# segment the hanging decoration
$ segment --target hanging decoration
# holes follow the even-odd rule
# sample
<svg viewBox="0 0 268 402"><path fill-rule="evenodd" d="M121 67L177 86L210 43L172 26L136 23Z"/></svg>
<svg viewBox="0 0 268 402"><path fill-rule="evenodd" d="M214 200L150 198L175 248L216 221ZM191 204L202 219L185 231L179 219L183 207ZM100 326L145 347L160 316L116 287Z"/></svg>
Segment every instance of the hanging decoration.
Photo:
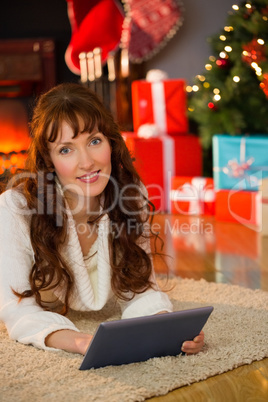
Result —
<svg viewBox="0 0 268 402"><path fill-rule="evenodd" d="M66 0L68 7L68 15L72 31L72 34L70 42L65 53L65 60L68 67L75 74L80 75L81 69L79 55L85 53L92 52L94 48L100 48L102 53L102 62L104 65L110 52L117 51L120 47L128 52L130 61L134 63L140 63L151 58L164 47L169 40L174 36L182 24L184 8L181 0L123 0L120 2L116 0Z"/></svg>
<svg viewBox="0 0 268 402"><path fill-rule="evenodd" d="M220 68L222 69L226 69L230 68L230 62L228 58L223 58L219 57L216 61L216 65Z"/></svg>
<svg viewBox="0 0 268 402"><path fill-rule="evenodd" d="M80 75L80 69L79 54L90 52L97 48L102 49L102 62L105 63L109 53L118 49L121 37L122 27L124 16L124 12L120 3L115 0L66 0L68 7L68 13L72 34L70 42L65 53L65 60L68 67L74 74Z"/></svg>
<svg viewBox="0 0 268 402"><path fill-rule="evenodd" d="M121 41L121 47L128 49L130 61L134 63L140 63L151 58L162 49L175 34L183 23L183 14L184 8L181 0L123 0L125 12L126 15L124 20Z"/></svg>

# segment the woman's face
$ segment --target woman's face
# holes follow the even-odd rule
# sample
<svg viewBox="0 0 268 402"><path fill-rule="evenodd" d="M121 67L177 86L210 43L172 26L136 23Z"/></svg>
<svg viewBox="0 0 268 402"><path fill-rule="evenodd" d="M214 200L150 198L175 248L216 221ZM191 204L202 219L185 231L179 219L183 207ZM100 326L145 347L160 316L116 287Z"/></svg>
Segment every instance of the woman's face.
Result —
<svg viewBox="0 0 268 402"><path fill-rule="evenodd" d="M55 172L64 190L73 196L96 197L103 192L109 180L111 172L111 146L106 136L96 130L91 133L80 133L76 138L72 138L74 134L72 129L68 123L64 121L59 132L55 142L49 144L49 150L51 159L54 166Z"/></svg>

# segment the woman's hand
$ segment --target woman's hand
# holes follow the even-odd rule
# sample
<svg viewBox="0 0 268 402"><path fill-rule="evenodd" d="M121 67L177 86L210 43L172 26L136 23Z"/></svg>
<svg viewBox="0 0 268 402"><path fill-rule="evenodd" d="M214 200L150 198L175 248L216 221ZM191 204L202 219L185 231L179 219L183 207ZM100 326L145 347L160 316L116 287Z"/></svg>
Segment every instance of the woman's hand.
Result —
<svg viewBox="0 0 268 402"><path fill-rule="evenodd" d="M59 330L50 334L46 337L45 342L46 346L58 349L62 349L68 352L76 353L85 354L89 345L93 338L91 335L71 330Z"/></svg>
<svg viewBox="0 0 268 402"><path fill-rule="evenodd" d="M185 341L182 346L182 351L186 353L187 355L190 354L195 354L199 352L200 352L204 345L204 333L202 330L199 335L195 337L193 341Z"/></svg>

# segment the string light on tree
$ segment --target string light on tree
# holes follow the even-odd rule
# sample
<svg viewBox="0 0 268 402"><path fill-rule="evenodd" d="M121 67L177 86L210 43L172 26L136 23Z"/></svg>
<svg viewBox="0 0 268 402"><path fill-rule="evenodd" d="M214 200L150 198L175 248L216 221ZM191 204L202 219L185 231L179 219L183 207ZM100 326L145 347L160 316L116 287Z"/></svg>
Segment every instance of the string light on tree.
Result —
<svg viewBox="0 0 268 402"><path fill-rule="evenodd" d="M249 19L253 12L254 12L255 9L256 8L251 5L253 4L248 3L246 4L245 5L246 11L244 15L244 19Z"/></svg>
<svg viewBox="0 0 268 402"><path fill-rule="evenodd" d="M233 5L232 8L236 11L240 10L239 9L239 6L237 5Z"/></svg>
<svg viewBox="0 0 268 402"><path fill-rule="evenodd" d="M254 63L251 63L251 67L254 69L257 76L261 76L262 74L262 70L256 62L252 62Z"/></svg>
<svg viewBox="0 0 268 402"><path fill-rule="evenodd" d="M218 102L221 98L222 97L218 94L217 94L213 97L214 99L214 100Z"/></svg>
<svg viewBox="0 0 268 402"><path fill-rule="evenodd" d="M209 56L209 60L212 62L215 62L216 59L215 56L211 56L213 55Z"/></svg>
<svg viewBox="0 0 268 402"><path fill-rule="evenodd" d="M236 83L240 82L240 77L238 76L234 76L233 79L234 82Z"/></svg>
<svg viewBox="0 0 268 402"><path fill-rule="evenodd" d="M195 77L199 79L199 81L204 82L205 80L205 76L203 75L198 75Z"/></svg>
<svg viewBox="0 0 268 402"><path fill-rule="evenodd" d="M189 93L193 91L193 92L197 92L199 90L199 86L198 85L188 86L190 85L186 86L186 91Z"/></svg>
<svg viewBox="0 0 268 402"><path fill-rule="evenodd" d="M222 53L221 51L219 55L222 59L227 58L228 58L228 56L226 52L222 51Z"/></svg>
<svg viewBox="0 0 268 402"><path fill-rule="evenodd" d="M224 50L229 53L233 51L231 50L233 50L231 46L227 45L228 46L225 46Z"/></svg>

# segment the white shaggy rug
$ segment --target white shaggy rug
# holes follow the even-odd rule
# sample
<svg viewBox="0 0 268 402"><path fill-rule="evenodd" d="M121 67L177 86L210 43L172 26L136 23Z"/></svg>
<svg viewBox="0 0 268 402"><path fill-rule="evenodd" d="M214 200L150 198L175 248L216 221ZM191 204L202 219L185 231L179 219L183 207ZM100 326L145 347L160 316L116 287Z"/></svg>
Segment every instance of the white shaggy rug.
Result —
<svg viewBox="0 0 268 402"><path fill-rule="evenodd" d="M197 355L157 358L145 362L86 371L78 370L82 360L82 356L65 352L49 352L35 349L34 347L22 345L10 340L2 323L0 325L0 401L7 402L20 401L31 402L48 401L52 402L95 401L121 402L142 401L148 398L165 394L173 389L205 379L211 376L225 372L244 364L248 364L255 360L260 360L268 356L268 293L260 290L253 291L242 287L211 283L202 280L196 281L189 279L171 278L168 284L174 287L169 293L176 310L211 305L215 308L205 327L206 343L204 350ZM101 321L119 319L119 310L114 308L114 303L110 303L102 312L86 313L71 312L69 316L81 330L93 332Z"/></svg>

